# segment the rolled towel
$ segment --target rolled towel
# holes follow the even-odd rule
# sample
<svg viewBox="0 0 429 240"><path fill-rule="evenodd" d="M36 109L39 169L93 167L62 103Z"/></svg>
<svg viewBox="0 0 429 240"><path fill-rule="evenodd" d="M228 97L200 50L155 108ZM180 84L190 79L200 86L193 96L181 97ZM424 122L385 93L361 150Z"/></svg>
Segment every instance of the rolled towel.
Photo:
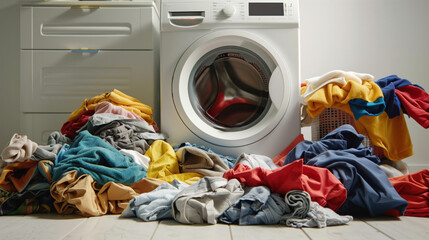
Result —
<svg viewBox="0 0 429 240"><path fill-rule="evenodd" d="M306 217L310 209L311 197L306 191L298 190L292 190L288 192L287 192L285 196L285 201L291 210L291 213L286 214L288 218L294 218L292 217L302 218Z"/></svg>

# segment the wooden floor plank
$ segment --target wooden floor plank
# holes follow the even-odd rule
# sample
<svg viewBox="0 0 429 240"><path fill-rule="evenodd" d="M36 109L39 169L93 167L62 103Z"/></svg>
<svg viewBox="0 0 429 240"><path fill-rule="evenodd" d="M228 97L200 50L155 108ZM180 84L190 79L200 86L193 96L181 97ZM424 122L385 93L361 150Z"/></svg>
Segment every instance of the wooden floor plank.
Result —
<svg viewBox="0 0 429 240"><path fill-rule="evenodd" d="M19 216L4 216L0 217L1 230L0 231L0 238L9 240L14 239L34 239L57 240L62 238L85 221L85 219L79 216L73 215L62 216L57 214L31 214L33 215Z"/></svg>
<svg viewBox="0 0 429 240"><path fill-rule="evenodd" d="M258 240L262 239L267 240L292 239L310 239L306 235L301 229L297 228L292 228L284 226L274 225L256 225L248 226L230 225L232 238L234 240Z"/></svg>
<svg viewBox="0 0 429 240"><path fill-rule="evenodd" d="M229 230L229 226L224 224L208 225L188 225L179 223L173 220L164 220L161 221L155 234L153 238L155 240L164 240L168 239L181 240L197 239L212 240L226 240L231 239L230 231Z"/></svg>
<svg viewBox="0 0 429 240"><path fill-rule="evenodd" d="M413 217L406 217L404 216L399 218L382 218L368 219L364 219L365 222L380 231L384 233L393 239L411 239L415 240L422 239L429 239L429 218Z"/></svg>
<svg viewBox="0 0 429 240"><path fill-rule="evenodd" d="M378 231L364 222L359 220L353 220L346 225L334 226L330 226L323 228L302 228L305 233L313 240L337 240L335 239L342 240L346 239L349 240L355 240L353 239L360 240L365 239L378 240L391 239L384 234Z"/></svg>
<svg viewBox="0 0 429 240"><path fill-rule="evenodd" d="M146 239L150 239L156 230L158 223L157 221L153 222L146 222L142 221L137 218L119 218L119 215L106 215L98 217L91 217L87 219L85 223L81 225L72 232L67 235L64 239L89 239L91 240L104 239L108 240L109 239L115 240L120 239L128 239L126 240L139 239L143 240Z"/></svg>

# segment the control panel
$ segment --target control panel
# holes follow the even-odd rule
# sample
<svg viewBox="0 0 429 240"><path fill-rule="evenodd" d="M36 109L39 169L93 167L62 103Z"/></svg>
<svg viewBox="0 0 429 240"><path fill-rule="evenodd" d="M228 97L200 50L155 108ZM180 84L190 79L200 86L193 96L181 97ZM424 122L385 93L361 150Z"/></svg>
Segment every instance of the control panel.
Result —
<svg viewBox="0 0 429 240"><path fill-rule="evenodd" d="M299 20L298 0L182 0L163 0L161 10L161 29L165 31L169 29L173 30L176 28L210 28L223 26L227 28L240 27L253 27L266 28L275 27L273 28L297 27Z"/></svg>

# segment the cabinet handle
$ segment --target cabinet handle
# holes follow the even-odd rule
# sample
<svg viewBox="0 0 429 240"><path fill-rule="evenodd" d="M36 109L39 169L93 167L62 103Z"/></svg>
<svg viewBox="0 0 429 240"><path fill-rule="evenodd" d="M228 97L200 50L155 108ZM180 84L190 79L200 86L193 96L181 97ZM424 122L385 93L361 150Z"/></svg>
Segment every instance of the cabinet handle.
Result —
<svg viewBox="0 0 429 240"><path fill-rule="evenodd" d="M98 53L99 51L99 49L72 49L71 52L74 53Z"/></svg>
<svg viewBox="0 0 429 240"><path fill-rule="evenodd" d="M97 5L74 5L76 6L71 6L72 9L97 9L101 7Z"/></svg>

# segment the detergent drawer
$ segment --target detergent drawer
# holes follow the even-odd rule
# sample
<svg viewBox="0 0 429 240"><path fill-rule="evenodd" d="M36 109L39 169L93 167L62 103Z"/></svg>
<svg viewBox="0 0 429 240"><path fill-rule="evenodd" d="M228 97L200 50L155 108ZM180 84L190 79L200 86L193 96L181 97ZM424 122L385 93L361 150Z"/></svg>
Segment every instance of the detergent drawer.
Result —
<svg viewBox="0 0 429 240"><path fill-rule="evenodd" d="M128 95L136 98L142 102L154 108L158 106L158 97L159 85L158 81L154 81L155 75L154 51L106 51L102 50L93 52L69 50L21 50L21 109L23 113L47 113L72 112L81 106L83 100L117 89Z"/></svg>
<svg viewBox="0 0 429 240"><path fill-rule="evenodd" d="M146 49L146 50L154 48L152 19L155 13L152 7L97 7L85 8L73 6L69 7L44 7L30 6L21 8L21 49Z"/></svg>

